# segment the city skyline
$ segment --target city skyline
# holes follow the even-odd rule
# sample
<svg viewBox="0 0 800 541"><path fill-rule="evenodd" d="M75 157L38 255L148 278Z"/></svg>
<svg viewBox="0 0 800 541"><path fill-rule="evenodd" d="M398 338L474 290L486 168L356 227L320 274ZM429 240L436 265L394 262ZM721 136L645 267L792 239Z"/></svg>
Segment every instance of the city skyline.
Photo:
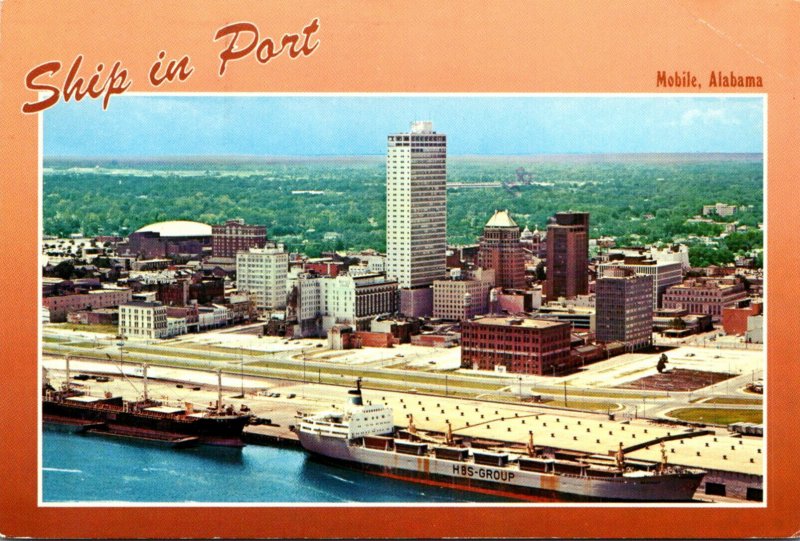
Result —
<svg viewBox="0 0 800 541"><path fill-rule="evenodd" d="M763 153L764 101L760 96L719 97L623 95L437 95L247 95L225 96L199 95L123 95L105 111L90 102L62 103L43 114L44 157L99 157L220 156L381 156L386 134L404 132L413 120L432 120L439 131L450 135L450 156L477 155L660 153Z"/></svg>

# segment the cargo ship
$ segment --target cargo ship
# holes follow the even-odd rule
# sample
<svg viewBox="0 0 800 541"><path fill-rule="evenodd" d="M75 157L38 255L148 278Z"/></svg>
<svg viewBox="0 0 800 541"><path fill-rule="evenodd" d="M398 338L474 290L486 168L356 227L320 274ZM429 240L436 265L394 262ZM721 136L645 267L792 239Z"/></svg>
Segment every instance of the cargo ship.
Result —
<svg viewBox="0 0 800 541"><path fill-rule="evenodd" d="M300 442L304 449L323 460L359 469L372 474L414 482L531 501L549 501L668 502L691 501L705 474L702 470L689 469L668 465L663 445L661 463L632 466L626 463L622 448L612 457L599 457L593 462L590 457L570 459L556 453L549 456L534 447L532 434L524 452L516 453L503 447L500 441L495 448L480 448L454 443L450 426L443 442L417 435L412 421L407 430L396 431L391 408L381 404L364 406L359 380L355 389L349 391L349 401L342 411L323 412L303 417L297 430Z"/></svg>
<svg viewBox="0 0 800 541"><path fill-rule="evenodd" d="M69 363L67 360L67 374L65 384L58 390L45 381L42 394L42 414L43 422L67 427L73 431L129 438L176 447L185 447L199 445L210 445L230 447L243 447L242 431L252 417L245 411L236 411L232 406L222 407L221 373L218 372L219 391L216 406L197 411L189 401L181 407L174 407L149 398L147 392L147 365L143 366L144 394L143 399L136 401L127 401L118 396L112 396L108 393L102 397L91 396L79 390L73 389L70 383Z"/></svg>

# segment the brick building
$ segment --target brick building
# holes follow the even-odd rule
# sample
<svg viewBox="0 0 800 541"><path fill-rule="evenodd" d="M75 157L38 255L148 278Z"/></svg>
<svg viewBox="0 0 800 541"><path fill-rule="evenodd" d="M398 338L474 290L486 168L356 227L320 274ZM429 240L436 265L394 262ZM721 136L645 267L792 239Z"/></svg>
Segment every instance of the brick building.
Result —
<svg viewBox="0 0 800 541"><path fill-rule="evenodd" d="M484 231L479 243L478 266L485 269L493 269L495 273L495 282L497 287L509 289L521 289L526 287L524 254L520 240L520 229L507 210L502 211L496 211L484 227Z"/></svg>
<svg viewBox="0 0 800 541"><path fill-rule="evenodd" d="M633 269L618 267L607 269L605 275L596 281L596 340L601 343L622 342L628 351L633 351L650 346L652 342L653 316L653 276L637 275Z"/></svg>
<svg viewBox="0 0 800 541"><path fill-rule="evenodd" d="M222 224L212 225L212 250L215 257L235 258L238 251L246 251L252 248L262 248L266 244L267 238L266 226L260 225L249 225L245 224L243 219L233 219Z"/></svg>
<svg viewBox="0 0 800 541"><path fill-rule="evenodd" d="M351 326L337 324L331 328L328 335L329 347L335 350L355 349L365 347L373 347L390 348L399 341L390 333L383 332L355 331Z"/></svg>
<svg viewBox="0 0 800 541"><path fill-rule="evenodd" d="M547 277L545 285L545 294L548 300L552 300L562 297L569 298L588 293L589 289L588 280L588 251L589 229L589 213L579 212L560 212L553 217L548 225L547 234Z"/></svg>
<svg viewBox="0 0 800 541"><path fill-rule="evenodd" d="M472 245L468 245L448 246L446 262L447 268L465 268L471 266L476 266L478 261L479 244Z"/></svg>
<svg viewBox="0 0 800 541"><path fill-rule="evenodd" d="M330 258L319 258L315 259L309 259L303 262L302 266L303 272L313 272L320 275L335 277L347 270L347 269L343 262L338 261L334 261Z"/></svg>
<svg viewBox="0 0 800 541"><path fill-rule="evenodd" d="M762 314L764 305L760 302L752 302L749 306L743 307L729 307L723 308L721 320L724 330L727 335L745 335L748 330L748 319L753 316L758 316Z"/></svg>
<svg viewBox="0 0 800 541"><path fill-rule="evenodd" d="M735 306L741 301L748 297L743 282L737 278L705 278L701 277L685 281L681 284L668 288L664 295L662 303L664 309L686 309L689 313L711 315L714 321L720 321L722 314L722 310L727 307Z"/></svg>
<svg viewBox="0 0 800 541"><path fill-rule="evenodd" d="M185 320L186 332L199 332L199 314L197 305L192 305L190 306L167 306L167 318L180 318Z"/></svg>
<svg viewBox="0 0 800 541"><path fill-rule="evenodd" d="M45 297L56 295L66 295L74 292L74 284L72 281L56 277L42 276L42 296Z"/></svg>
<svg viewBox="0 0 800 541"><path fill-rule="evenodd" d="M131 300L132 291L127 288L104 288L81 294L63 295L46 297L42 299L43 306L50 311L50 322L66 322L68 313L82 310L114 307Z"/></svg>
<svg viewBox="0 0 800 541"><path fill-rule="evenodd" d="M200 304L205 304L220 300L224 297L224 278L204 278L196 276L189 279L180 279L174 283L158 284L156 296L157 300L167 305L176 306L182 306L194 301Z"/></svg>
<svg viewBox="0 0 800 541"><path fill-rule="evenodd" d="M495 289L490 294L490 308L489 312L499 314L504 313L513 314L525 312L531 312L539 308L542 303L542 287L537 285L528 290L508 290L504 291Z"/></svg>
<svg viewBox="0 0 800 541"><path fill-rule="evenodd" d="M502 366L507 372L543 375L561 373L571 368L574 362L570 354L570 343L571 327L569 323L529 318L485 317L462 323L461 342L462 346L461 367L492 370Z"/></svg>

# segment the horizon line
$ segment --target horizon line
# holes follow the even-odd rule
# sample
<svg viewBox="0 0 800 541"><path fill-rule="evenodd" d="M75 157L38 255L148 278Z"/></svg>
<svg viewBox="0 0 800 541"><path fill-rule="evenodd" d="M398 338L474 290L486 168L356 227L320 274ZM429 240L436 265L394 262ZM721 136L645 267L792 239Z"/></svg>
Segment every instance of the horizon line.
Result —
<svg viewBox="0 0 800 541"><path fill-rule="evenodd" d="M169 160L182 159L314 159L337 158L385 158L385 153L373 154L206 154L120 155L43 155L43 160L108 160L165 159ZM514 153L504 154L500 153L484 154L467 153L463 154L449 154L447 158L493 158L570 157L583 156L587 157L596 156L678 156L689 155L718 156L764 156L764 151L643 151L639 152L580 152L532 153L524 154Z"/></svg>

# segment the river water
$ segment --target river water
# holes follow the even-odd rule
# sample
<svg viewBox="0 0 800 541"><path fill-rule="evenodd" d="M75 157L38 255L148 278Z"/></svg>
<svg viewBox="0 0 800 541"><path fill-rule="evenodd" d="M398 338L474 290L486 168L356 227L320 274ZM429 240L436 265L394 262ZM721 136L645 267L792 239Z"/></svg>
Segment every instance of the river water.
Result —
<svg viewBox="0 0 800 541"><path fill-rule="evenodd" d="M173 449L97 435L79 435L46 426L43 432L42 489L44 502L164 502L177 503L200 502L257 503L307 502L312 503L423 503L507 502L512 501L481 494L416 484L373 476L357 471L316 462L300 449L249 445L242 449L203 447L187 449Z"/></svg>

